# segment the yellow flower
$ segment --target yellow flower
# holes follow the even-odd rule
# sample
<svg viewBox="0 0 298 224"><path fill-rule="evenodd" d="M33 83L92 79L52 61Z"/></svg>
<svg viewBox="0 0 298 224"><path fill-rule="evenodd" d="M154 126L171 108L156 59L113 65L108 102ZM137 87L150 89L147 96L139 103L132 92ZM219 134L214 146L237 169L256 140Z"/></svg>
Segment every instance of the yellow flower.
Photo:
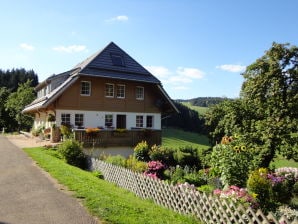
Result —
<svg viewBox="0 0 298 224"><path fill-rule="evenodd" d="M252 193L252 196L255 200L257 198L258 194L254 193Z"/></svg>
<svg viewBox="0 0 298 224"><path fill-rule="evenodd" d="M241 146L241 151L246 151L246 146Z"/></svg>
<svg viewBox="0 0 298 224"><path fill-rule="evenodd" d="M234 146L233 150L234 149L238 154L240 151L240 147L238 146Z"/></svg>

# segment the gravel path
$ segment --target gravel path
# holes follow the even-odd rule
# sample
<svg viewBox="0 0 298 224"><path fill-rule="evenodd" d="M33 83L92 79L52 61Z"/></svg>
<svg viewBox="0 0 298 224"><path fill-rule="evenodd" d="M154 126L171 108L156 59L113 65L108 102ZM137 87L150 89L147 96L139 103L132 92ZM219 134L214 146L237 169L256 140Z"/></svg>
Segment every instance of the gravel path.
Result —
<svg viewBox="0 0 298 224"><path fill-rule="evenodd" d="M68 192L45 172L35 165L34 161L25 154L20 148L40 146L46 144L35 139L31 139L21 135L17 136L6 136L0 135L0 153L1 157L0 170L0 224L88 224L95 224L100 222L90 215L77 199L70 196Z"/></svg>

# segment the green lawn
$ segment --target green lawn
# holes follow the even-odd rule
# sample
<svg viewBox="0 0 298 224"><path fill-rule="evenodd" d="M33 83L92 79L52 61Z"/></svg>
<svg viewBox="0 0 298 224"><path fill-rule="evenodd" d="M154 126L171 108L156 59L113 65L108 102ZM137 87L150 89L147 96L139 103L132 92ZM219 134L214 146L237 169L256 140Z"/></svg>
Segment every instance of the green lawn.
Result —
<svg viewBox="0 0 298 224"><path fill-rule="evenodd" d="M104 223L131 224L148 223L152 224L157 223L182 223L198 223L197 219L181 215L168 209L161 207L148 200L143 200L126 190L117 187L113 184L100 179L96 177L91 173L69 165L51 155L50 151L43 148L29 148L24 149L42 168L48 172L62 184L68 187L69 190L73 191L75 196L82 199L84 204L92 214L98 217Z"/></svg>
<svg viewBox="0 0 298 224"><path fill-rule="evenodd" d="M279 155L280 156L278 156L272 161L270 165L276 168L285 167L293 167L298 168L298 162L296 162L293 160L288 160Z"/></svg>
<svg viewBox="0 0 298 224"><path fill-rule="evenodd" d="M200 115L204 115L208 110L209 109L208 107L204 107L196 106L193 105L189 102L182 102L182 104L193 110L197 111Z"/></svg>
<svg viewBox="0 0 298 224"><path fill-rule="evenodd" d="M185 146L192 146L192 147L204 150L209 148L210 147L208 137L197 133L183 131L183 130L171 128L166 128L168 129L163 129L162 134L162 146L168 147L171 148L177 148Z"/></svg>

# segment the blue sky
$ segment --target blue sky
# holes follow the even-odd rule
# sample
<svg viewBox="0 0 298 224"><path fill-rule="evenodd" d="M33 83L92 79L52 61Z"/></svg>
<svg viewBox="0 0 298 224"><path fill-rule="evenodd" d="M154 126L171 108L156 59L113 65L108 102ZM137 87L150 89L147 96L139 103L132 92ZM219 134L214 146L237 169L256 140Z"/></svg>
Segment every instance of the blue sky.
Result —
<svg viewBox="0 0 298 224"><path fill-rule="evenodd" d="M0 0L0 26L1 30L0 55L0 69L6 69L19 68L32 69L37 73L41 82L53 73L57 74L70 69L78 63L113 41L153 74L162 81L164 88L173 99L187 99L204 96L238 97L243 80L241 74L247 66L263 55L265 51L269 49L273 42L284 43L288 42L293 45L298 45L298 21L297 17L298 1L294 0L252 0L248 1L234 0L218 1L212 0L186 0L182 1L168 0L161 0L142 1L138 0L108 1L93 0L77 1L48 0L32 1Z"/></svg>

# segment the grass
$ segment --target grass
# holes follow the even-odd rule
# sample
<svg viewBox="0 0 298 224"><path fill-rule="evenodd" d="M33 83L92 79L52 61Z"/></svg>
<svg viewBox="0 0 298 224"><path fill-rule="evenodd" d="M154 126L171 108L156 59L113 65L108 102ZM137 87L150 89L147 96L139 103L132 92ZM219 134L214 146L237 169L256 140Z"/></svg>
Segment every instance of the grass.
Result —
<svg viewBox="0 0 298 224"><path fill-rule="evenodd" d="M208 107L204 107L196 106L193 105L189 102L182 102L182 104L193 110L197 111L200 115L204 115L208 110L209 109Z"/></svg>
<svg viewBox="0 0 298 224"><path fill-rule="evenodd" d="M90 213L98 217L104 223L113 223L122 224L156 223L184 223L198 223L198 221L192 217L184 216L170 210L157 205L148 200L143 200L126 190L117 187L113 184L100 179L96 177L91 173L69 165L63 161L51 155L50 151L40 147L38 148L28 148L24 149L39 165L62 184L68 187L68 189L74 192L74 196L83 200L84 205L87 207Z"/></svg>
<svg viewBox="0 0 298 224"><path fill-rule="evenodd" d="M296 162L293 160L288 160L284 158L280 155L279 155L271 162L270 166L277 168L284 167L293 167L298 168L298 162Z"/></svg>
<svg viewBox="0 0 298 224"><path fill-rule="evenodd" d="M197 133L183 131L183 130L171 128L166 128L168 129L163 129L162 134L162 146L168 147L171 148L177 148L186 146L190 146L203 150L208 149L210 146L209 141L207 136L201 135Z"/></svg>

